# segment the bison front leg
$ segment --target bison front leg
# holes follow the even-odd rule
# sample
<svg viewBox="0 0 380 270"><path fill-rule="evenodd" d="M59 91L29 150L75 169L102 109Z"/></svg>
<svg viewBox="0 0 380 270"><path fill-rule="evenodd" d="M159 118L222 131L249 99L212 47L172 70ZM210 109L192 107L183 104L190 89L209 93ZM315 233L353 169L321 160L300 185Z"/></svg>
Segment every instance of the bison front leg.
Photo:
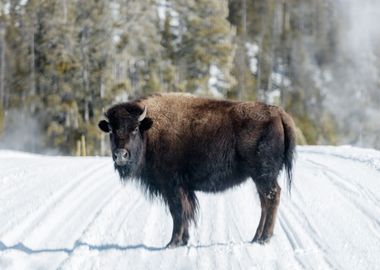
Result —
<svg viewBox="0 0 380 270"><path fill-rule="evenodd" d="M166 247L174 247L187 245L189 238L189 234L188 230L190 222L194 219L196 208L196 198L194 193L187 191L183 188L178 188L168 199L169 209L173 219L173 227L172 236L170 241Z"/></svg>
<svg viewBox="0 0 380 270"><path fill-rule="evenodd" d="M184 226L182 225L182 221L179 212L180 210L175 208L174 206L169 206L170 210L173 220L173 227L172 236L170 242L165 246L168 248L176 247L179 246L186 245L186 243L183 243L183 239L182 241L183 236Z"/></svg>
<svg viewBox="0 0 380 270"><path fill-rule="evenodd" d="M269 242L269 241L273 234L275 222L279 205L281 189L276 180L272 182L266 183L255 182L259 193L259 195L262 209L260 221L255 235L252 242L258 242L262 244Z"/></svg>

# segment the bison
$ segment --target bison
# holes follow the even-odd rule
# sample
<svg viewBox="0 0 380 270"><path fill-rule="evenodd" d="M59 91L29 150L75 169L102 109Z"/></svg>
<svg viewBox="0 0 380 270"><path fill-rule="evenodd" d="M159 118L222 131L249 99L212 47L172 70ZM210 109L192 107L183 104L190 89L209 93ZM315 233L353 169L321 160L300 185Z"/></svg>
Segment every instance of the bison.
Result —
<svg viewBox="0 0 380 270"><path fill-rule="evenodd" d="M129 179L137 179L149 195L161 197L169 209L173 220L172 238L166 247L187 245L189 238L189 225L195 221L198 205L196 191L216 193L238 185L249 179L253 180L257 188L261 205L261 218L252 242L265 243L269 241L273 233L276 215L279 204L281 189L277 182L278 175L284 166L287 173L288 186L290 189L292 177L292 167L295 148L295 130L292 118L281 108L257 102L243 102L202 98L186 94L159 94L112 106L105 114L106 120L101 120L98 125L103 132L109 133L114 166L123 182Z"/></svg>

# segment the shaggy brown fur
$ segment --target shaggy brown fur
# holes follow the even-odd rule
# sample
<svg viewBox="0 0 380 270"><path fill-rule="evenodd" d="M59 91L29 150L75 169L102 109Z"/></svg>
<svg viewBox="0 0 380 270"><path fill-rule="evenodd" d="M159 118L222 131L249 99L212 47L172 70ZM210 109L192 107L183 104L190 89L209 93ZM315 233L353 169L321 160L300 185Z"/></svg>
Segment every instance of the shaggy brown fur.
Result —
<svg viewBox="0 0 380 270"><path fill-rule="evenodd" d="M146 189L148 194L161 196L169 207L173 220L173 234L168 246L186 245L189 238L188 228L190 222L195 220L197 205L195 191L219 192L240 184L250 177L256 184L260 199L262 210L260 221L253 241L263 243L268 241L272 235L279 202L281 189L277 183L277 177L284 166L288 174L288 183L290 189L293 157L295 146L294 122L281 108L256 102L241 102L200 98L185 94L161 94L113 106L106 113L109 123L104 120L99 123L99 127L106 132L111 132L110 137L115 166L122 180L133 178L138 179ZM143 115L146 107L146 114L143 120L139 121L139 116Z"/></svg>

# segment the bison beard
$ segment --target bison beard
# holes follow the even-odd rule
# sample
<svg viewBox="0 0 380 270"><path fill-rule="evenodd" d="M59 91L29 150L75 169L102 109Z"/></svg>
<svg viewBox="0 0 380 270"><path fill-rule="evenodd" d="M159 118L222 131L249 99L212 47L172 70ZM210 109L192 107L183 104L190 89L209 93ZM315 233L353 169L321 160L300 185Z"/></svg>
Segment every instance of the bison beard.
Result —
<svg viewBox="0 0 380 270"><path fill-rule="evenodd" d="M105 115L109 119L100 121L99 129L110 134L112 152L123 150L128 153L124 159L128 159L125 166L114 165L123 181L133 178L140 182L148 194L162 198L168 207L173 219L173 230L171 239L167 246L172 247L186 245L189 239L189 225L195 221L198 204L195 191L220 192L242 183L248 179L252 179L257 187L262 211L258 227L252 242L267 243L272 236L279 202L281 189L277 182L277 178L282 168L286 168L289 189L291 185L292 169L295 144L294 122L281 108L260 103L205 99L183 94L165 94L146 97L141 99L116 105L110 108Z"/></svg>
<svg viewBox="0 0 380 270"><path fill-rule="evenodd" d="M114 164L114 166L115 170L119 173L120 179L124 183L127 179L136 177L138 175L137 173L138 167L137 169L137 164L132 162L124 166L120 166L116 164Z"/></svg>

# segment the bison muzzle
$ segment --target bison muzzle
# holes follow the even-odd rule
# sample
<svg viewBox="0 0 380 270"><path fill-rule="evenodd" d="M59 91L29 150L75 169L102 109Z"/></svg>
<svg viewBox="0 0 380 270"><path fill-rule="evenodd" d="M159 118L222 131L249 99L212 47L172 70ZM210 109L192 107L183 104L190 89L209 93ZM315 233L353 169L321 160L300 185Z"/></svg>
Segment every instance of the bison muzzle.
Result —
<svg viewBox="0 0 380 270"><path fill-rule="evenodd" d="M146 190L146 194L162 198L168 207L173 219L173 229L171 239L167 246L172 247L186 245L189 239L189 224L195 221L198 203L195 191L212 192L220 192L242 183L248 179L252 179L257 187L261 205L261 218L252 242L267 243L272 236L279 202L281 189L277 182L278 175L284 167L286 171L289 189L291 185L293 159L295 148L295 136L293 119L280 108L257 102L242 102L201 98L185 94L162 94L147 97L113 106L105 113L107 120L99 121L99 128L110 135L112 156L115 168L118 172L122 181L137 179Z"/></svg>

